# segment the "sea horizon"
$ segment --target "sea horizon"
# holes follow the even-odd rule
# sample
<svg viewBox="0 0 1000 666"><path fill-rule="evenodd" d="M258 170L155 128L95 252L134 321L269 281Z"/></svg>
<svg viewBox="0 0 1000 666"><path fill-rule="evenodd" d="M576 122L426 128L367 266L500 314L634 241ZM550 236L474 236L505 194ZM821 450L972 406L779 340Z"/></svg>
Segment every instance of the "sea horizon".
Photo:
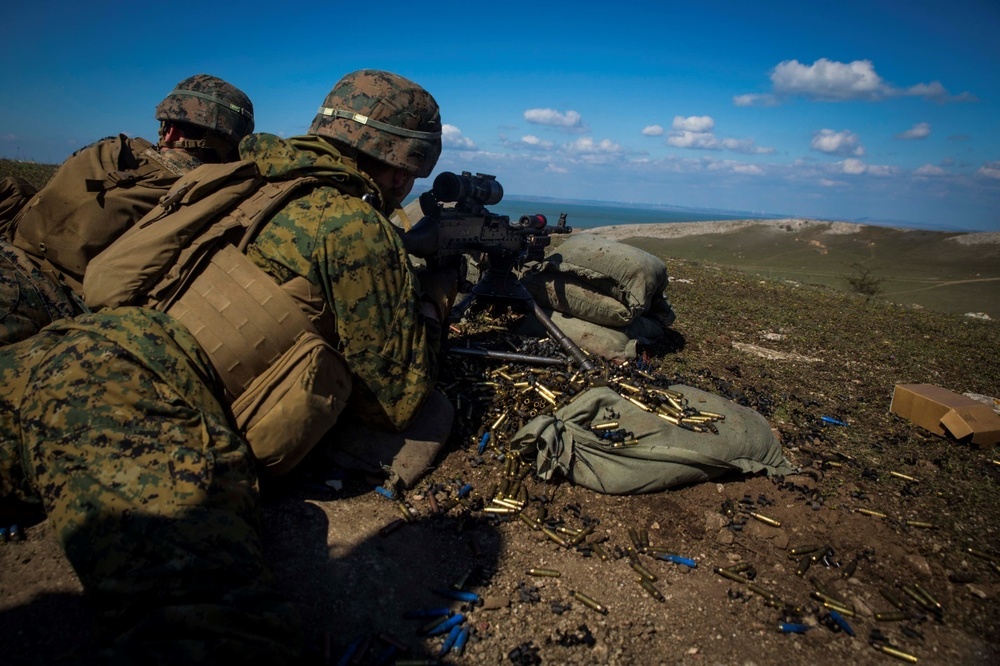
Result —
<svg viewBox="0 0 1000 666"><path fill-rule="evenodd" d="M661 224L742 220L756 220L805 219L823 222L840 222L894 228L955 233L978 233L986 231L981 229L950 227L900 220L888 220L868 218L848 219L831 219L782 213L685 207L659 204L570 199L507 194L499 203L487 207L489 211L495 214L508 216L512 221L517 221L521 216L540 214L545 216L549 225L556 225L561 214L565 213L567 217L567 226L574 229L589 229L598 227L634 224ZM412 201L419 193L415 192L406 202Z"/></svg>

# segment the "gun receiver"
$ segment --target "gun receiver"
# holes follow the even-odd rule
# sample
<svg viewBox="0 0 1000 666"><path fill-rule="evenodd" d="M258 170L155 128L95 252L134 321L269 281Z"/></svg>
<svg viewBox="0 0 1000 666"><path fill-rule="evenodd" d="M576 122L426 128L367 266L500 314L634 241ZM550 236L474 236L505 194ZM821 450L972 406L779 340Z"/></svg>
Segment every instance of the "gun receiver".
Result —
<svg viewBox="0 0 1000 666"><path fill-rule="evenodd" d="M472 297L513 302L533 313L550 335L587 371L594 367L577 345L560 331L529 294L514 272L527 261L538 261L544 258L544 251L551 241L550 234L571 232L573 228L566 226L566 215L562 214L557 225L548 227L545 215L522 215L516 224L512 224L509 217L492 213L485 206L497 204L503 198L503 188L493 175L443 172L435 178L432 188L418 197L423 216L410 230L401 234L404 245L411 255L432 261L451 256L480 253L485 255L487 267L472 290Z"/></svg>
<svg viewBox="0 0 1000 666"><path fill-rule="evenodd" d="M489 258L491 266L513 268L529 261L543 259L545 249L550 243L550 233L570 233L573 229L566 226L564 213L558 226L547 226L547 219L542 214L522 215L517 223L511 223L509 216L491 213L485 206L498 203L503 198L503 188L493 175L443 172L436 177L431 189L420 196L419 201L424 217L408 231L403 234L404 245L410 254L424 259L476 253L485 253Z"/></svg>

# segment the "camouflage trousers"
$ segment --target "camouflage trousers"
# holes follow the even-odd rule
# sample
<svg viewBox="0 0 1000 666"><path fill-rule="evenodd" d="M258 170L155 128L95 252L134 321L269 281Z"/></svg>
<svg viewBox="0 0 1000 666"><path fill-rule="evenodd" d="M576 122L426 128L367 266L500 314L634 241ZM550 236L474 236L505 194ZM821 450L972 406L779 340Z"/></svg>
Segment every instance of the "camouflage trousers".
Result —
<svg viewBox="0 0 1000 666"><path fill-rule="evenodd" d="M36 333L44 326L58 319L74 316L82 312L82 308L34 265L23 251L4 240L0 240L0 346L10 344L27 338Z"/></svg>
<svg viewBox="0 0 1000 666"><path fill-rule="evenodd" d="M215 380L209 362L186 330L162 313L136 308L122 308L57 322L32 338L0 350L0 500L13 499L41 504L83 586L100 611L99 661L110 663L204 663L215 660L237 663L295 664L301 649L301 629L296 608L278 596L263 561L258 524L259 496L255 465L244 440L232 429L211 390Z"/></svg>

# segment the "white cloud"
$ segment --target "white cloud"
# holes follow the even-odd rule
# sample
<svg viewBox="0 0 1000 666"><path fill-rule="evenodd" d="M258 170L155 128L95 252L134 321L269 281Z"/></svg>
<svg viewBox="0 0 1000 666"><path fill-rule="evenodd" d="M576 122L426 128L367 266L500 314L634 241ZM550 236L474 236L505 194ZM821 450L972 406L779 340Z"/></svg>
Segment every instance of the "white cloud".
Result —
<svg viewBox="0 0 1000 666"><path fill-rule="evenodd" d="M762 106L775 106L778 102L777 98L773 95L769 94L744 94L733 96L733 104L739 107Z"/></svg>
<svg viewBox="0 0 1000 666"><path fill-rule="evenodd" d="M1000 161L996 161L992 162L988 162L978 169L976 173L979 175L994 179L1000 179Z"/></svg>
<svg viewBox="0 0 1000 666"><path fill-rule="evenodd" d="M757 146L753 139L740 139L726 138L721 140L722 147L728 150L735 152L749 154L773 154L776 149Z"/></svg>
<svg viewBox="0 0 1000 666"><path fill-rule="evenodd" d="M645 136L662 136L665 130L662 126L658 125L651 125L644 128L641 133Z"/></svg>
<svg viewBox="0 0 1000 666"><path fill-rule="evenodd" d="M742 175L764 176L765 172L760 166L731 160L721 160L717 161L713 160L705 167L709 171L725 171Z"/></svg>
<svg viewBox="0 0 1000 666"><path fill-rule="evenodd" d="M859 175L865 173L867 169L867 165L861 160L852 158L847 158L841 164L841 169L844 174L855 175Z"/></svg>
<svg viewBox="0 0 1000 666"><path fill-rule="evenodd" d="M872 101L901 96L921 97L941 101L976 101L975 96L968 93L952 96L940 82L918 83L905 88L900 88L887 84L876 71L871 60L858 60L846 63L820 58L809 66L793 59L780 62L770 73L772 94L744 94L733 97L736 106L753 106L774 105L780 98L795 96L821 101L866 100Z"/></svg>
<svg viewBox="0 0 1000 666"><path fill-rule="evenodd" d="M721 146L713 133L707 132L698 132L683 130L685 131L672 131L666 141L667 145L680 148L720 150Z"/></svg>
<svg viewBox="0 0 1000 666"><path fill-rule="evenodd" d="M714 119L709 116L692 116L688 117L676 116L673 120L672 126L675 130L698 133L710 132L714 127Z"/></svg>
<svg viewBox="0 0 1000 666"><path fill-rule="evenodd" d="M947 172L943 169L937 166L930 164L925 164L915 170L913 175L920 176L941 176L946 175Z"/></svg>
<svg viewBox="0 0 1000 666"><path fill-rule="evenodd" d="M521 138L520 142L523 147L540 150L549 150L553 148L554 144L550 141L540 139L533 135L526 135Z"/></svg>
<svg viewBox="0 0 1000 666"><path fill-rule="evenodd" d="M537 108L524 111L524 119L530 123L549 126L553 126L573 129L582 127L582 116L577 112L572 110L562 113L553 109L543 109Z"/></svg>
<svg viewBox="0 0 1000 666"><path fill-rule="evenodd" d="M620 145L608 139L604 139L596 143L591 137L582 137L575 141L564 146L567 151L573 153L606 154L614 154L622 152Z"/></svg>
<svg viewBox="0 0 1000 666"><path fill-rule="evenodd" d="M549 163L544 170L549 173L554 173L563 174L568 173L568 169L557 165L553 163Z"/></svg>
<svg viewBox="0 0 1000 666"><path fill-rule="evenodd" d="M818 183L823 187L838 187L846 185L845 181L832 180L834 179L821 178Z"/></svg>
<svg viewBox="0 0 1000 666"><path fill-rule="evenodd" d="M923 139L930 135L931 132L929 123L925 122L921 122L916 124L910 129L896 135L896 138L906 140Z"/></svg>
<svg viewBox="0 0 1000 666"><path fill-rule="evenodd" d="M828 154L859 157L865 154L864 148L860 143L858 135L848 130L838 132L828 129L822 129L815 133L810 145L811 149Z"/></svg>
<svg viewBox="0 0 1000 666"><path fill-rule="evenodd" d="M476 145L472 139L463 136L461 130L454 125L446 124L442 124L442 146L462 150L476 150Z"/></svg>

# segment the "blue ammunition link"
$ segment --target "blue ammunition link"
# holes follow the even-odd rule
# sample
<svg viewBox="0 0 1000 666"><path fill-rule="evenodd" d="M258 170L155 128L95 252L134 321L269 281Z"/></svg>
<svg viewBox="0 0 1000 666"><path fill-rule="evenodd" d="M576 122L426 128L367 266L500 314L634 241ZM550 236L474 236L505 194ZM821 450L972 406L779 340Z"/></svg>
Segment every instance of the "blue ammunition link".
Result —
<svg viewBox="0 0 1000 666"><path fill-rule="evenodd" d="M451 651L463 629L460 625L454 625L451 629L443 642L438 656L442 657Z"/></svg>
<svg viewBox="0 0 1000 666"><path fill-rule="evenodd" d="M428 636L439 635L450 631L454 627L463 623L465 620L465 615L460 613L450 617L439 624L431 628L427 633Z"/></svg>
<svg viewBox="0 0 1000 666"><path fill-rule="evenodd" d="M358 638L350 644L347 647L337 662L337 666L347 666L352 660L359 648L366 640L368 636L363 636Z"/></svg>
<svg viewBox="0 0 1000 666"><path fill-rule="evenodd" d="M848 423L839 420L831 417L826 416L822 416L821 419L824 423L841 426L848 426Z"/></svg>
<svg viewBox="0 0 1000 666"><path fill-rule="evenodd" d="M19 525L15 523L10 525L9 530L9 536L11 541L21 541L25 539L24 533L22 529Z"/></svg>
<svg viewBox="0 0 1000 666"><path fill-rule="evenodd" d="M804 624L792 623L780 623L778 626L778 630L783 633L793 633L804 634L813 627Z"/></svg>
<svg viewBox="0 0 1000 666"><path fill-rule="evenodd" d="M375 486L374 491L383 496L391 500L395 500L395 494L390 490L382 486Z"/></svg>
<svg viewBox="0 0 1000 666"><path fill-rule="evenodd" d="M491 433L487 430L482 436L479 442L478 447L478 453L482 454L489 442L491 437Z"/></svg>
<svg viewBox="0 0 1000 666"><path fill-rule="evenodd" d="M481 596L473 592L443 588L433 590L435 593L442 597L474 604L479 606L482 602Z"/></svg>
<svg viewBox="0 0 1000 666"><path fill-rule="evenodd" d="M834 610L829 610L829 615L838 626L846 633L850 636L854 637L855 633L849 623L843 618L841 614Z"/></svg>
<svg viewBox="0 0 1000 666"><path fill-rule="evenodd" d="M453 610L447 607L437 607L435 608L431 608L415 609L404 613L404 619L416 619L451 616L454 612Z"/></svg>
<svg viewBox="0 0 1000 666"><path fill-rule="evenodd" d="M696 568L697 564L693 559L687 558L672 554L661 554L656 557L659 559L691 568Z"/></svg>
<svg viewBox="0 0 1000 666"><path fill-rule="evenodd" d="M472 488L472 484L464 484L458 491L457 495L459 498L463 498L467 496L471 492Z"/></svg>
<svg viewBox="0 0 1000 666"><path fill-rule="evenodd" d="M8 532L8 528L4 527L0 527L0 543L7 543L9 539Z"/></svg>

